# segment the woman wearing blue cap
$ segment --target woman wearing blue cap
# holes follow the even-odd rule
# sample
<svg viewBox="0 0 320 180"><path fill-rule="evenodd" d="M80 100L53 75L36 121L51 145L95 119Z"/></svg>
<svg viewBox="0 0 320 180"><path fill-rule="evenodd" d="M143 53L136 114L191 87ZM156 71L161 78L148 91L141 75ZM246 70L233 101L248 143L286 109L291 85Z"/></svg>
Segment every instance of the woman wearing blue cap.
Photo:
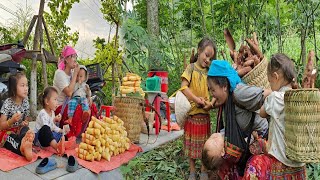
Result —
<svg viewBox="0 0 320 180"><path fill-rule="evenodd" d="M267 137L268 127L268 122L265 118L261 118L257 112L263 104L265 97L270 94L271 90L265 90L259 87L249 86L241 82L241 80L237 73L230 65L227 61L221 60L216 60L212 62L208 72L208 87L211 94L216 100L215 107L219 107L219 110L217 124L217 131L224 135L218 137L216 133L211 137L209 139L204 146L202 157L203 164L209 169L219 169L219 175L221 179L229 178L230 179L237 179L238 177L243 175L246 163L251 154L250 152L255 151L254 153L261 153L254 150L249 149L249 143L247 143L245 139L251 139L251 135L253 131L257 132L258 136L263 137ZM217 147L217 139L221 138L223 143L223 136L224 136L224 147L219 148L223 151L218 154L219 158L214 158L214 153L210 151L215 147ZM259 149L262 151L263 148Z"/></svg>

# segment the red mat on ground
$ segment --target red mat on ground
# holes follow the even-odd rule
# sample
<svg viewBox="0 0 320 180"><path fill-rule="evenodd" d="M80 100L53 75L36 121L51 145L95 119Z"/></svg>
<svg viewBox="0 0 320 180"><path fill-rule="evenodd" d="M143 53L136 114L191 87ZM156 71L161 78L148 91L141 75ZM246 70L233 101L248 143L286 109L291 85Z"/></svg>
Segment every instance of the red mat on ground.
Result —
<svg viewBox="0 0 320 180"><path fill-rule="evenodd" d="M39 158L44 158L49 157L56 153L56 152L52 147L42 148L44 149L39 148L41 147L33 146L33 158L30 162L25 159L25 157L16 154L4 148L0 148L0 170L4 171L8 171L21 167L25 166L34 162ZM75 137L71 137L67 143L65 143L66 148L75 150L76 141Z"/></svg>
<svg viewBox="0 0 320 180"><path fill-rule="evenodd" d="M8 171L21 167L25 166L34 162L39 158L37 157L44 158L49 157L53 155L54 153L50 151L45 150L38 148L34 148L33 158L30 162L25 159L25 157L18 155L4 148L0 148L0 170L4 171Z"/></svg>
<svg viewBox="0 0 320 180"><path fill-rule="evenodd" d="M88 169L97 174L101 172L102 171L109 171L115 169L119 167L123 164L128 162L130 160L135 157L138 152L142 152L142 148L137 145L133 144L132 144L129 149L123 153L116 156L112 156L110 162L105 160L106 159L101 159L101 161L94 161L92 162L83 160L79 158L74 154L76 154L75 150L67 150L66 153L68 156L72 155L76 157L80 165Z"/></svg>

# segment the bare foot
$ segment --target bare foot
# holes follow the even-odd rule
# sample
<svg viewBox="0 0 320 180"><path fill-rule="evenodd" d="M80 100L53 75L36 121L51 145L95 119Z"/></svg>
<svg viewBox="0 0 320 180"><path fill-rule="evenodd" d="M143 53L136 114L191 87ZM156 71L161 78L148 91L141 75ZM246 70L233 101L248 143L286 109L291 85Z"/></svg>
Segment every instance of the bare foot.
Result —
<svg viewBox="0 0 320 180"><path fill-rule="evenodd" d="M57 145L57 151L58 155L62 155L60 156L64 155L65 149L65 138L63 135Z"/></svg>
<svg viewBox="0 0 320 180"><path fill-rule="evenodd" d="M32 146L34 138L34 136L35 136L33 131L32 130L28 130L26 134L23 138L21 142L20 150L23 156L25 156L25 158L29 161L31 161L33 157L32 150Z"/></svg>

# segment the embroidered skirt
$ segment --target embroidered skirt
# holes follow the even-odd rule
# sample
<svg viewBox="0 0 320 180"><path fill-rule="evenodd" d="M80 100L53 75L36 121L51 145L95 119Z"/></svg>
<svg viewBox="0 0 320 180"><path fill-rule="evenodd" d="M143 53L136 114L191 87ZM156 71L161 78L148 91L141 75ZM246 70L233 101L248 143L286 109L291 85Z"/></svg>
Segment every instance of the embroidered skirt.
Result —
<svg viewBox="0 0 320 180"><path fill-rule="evenodd" d="M254 155L248 160L245 173L243 179L243 180L256 179L262 180L267 179L276 180L280 180L284 179L289 180L302 180L307 179L306 174L306 168L305 166L301 167L290 167L285 165L279 161L275 158L268 155Z"/></svg>
<svg viewBox="0 0 320 180"><path fill-rule="evenodd" d="M193 159L200 159L201 157L203 146L206 141L209 137L211 133L210 126L210 115L208 114L196 114L198 115L189 116L186 121L185 123L184 130L184 149L185 155Z"/></svg>

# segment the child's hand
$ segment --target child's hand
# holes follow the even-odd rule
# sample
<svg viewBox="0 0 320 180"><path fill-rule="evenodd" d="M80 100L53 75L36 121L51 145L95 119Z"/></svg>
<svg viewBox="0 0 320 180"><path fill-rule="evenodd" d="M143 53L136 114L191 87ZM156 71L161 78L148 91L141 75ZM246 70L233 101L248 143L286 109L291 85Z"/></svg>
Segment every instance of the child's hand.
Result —
<svg viewBox="0 0 320 180"><path fill-rule="evenodd" d="M21 118L22 115L20 111L18 111L18 112L14 114L11 118L13 122L13 123L18 122Z"/></svg>
<svg viewBox="0 0 320 180"><path fill-rule="evenodd" d="M202 97L198 97L197 96L196 101L198 107L202 107L205 106L205 99Z"/></svg>
<svg viewBox="0 0 320 180"><path fill-rule="evenodd" d="M55 115L54 122L60 122L62 117L61 118L61 114L58 114L56 117Z"/></svg>
<svg viewBox="0 0 320 180"><path fill-rule="evenodd" d="M88 84L85 84L85 90L88 95L90 92L90 88Z"/></svg>
<svg viewBox="0 0 320 180"><path fill-rule="evenodd" d="M205 106L202 108L207 111L208 111L212 109L213 107L211 103L212 102L206 101L205 102Z"/></svg>
<svg viewBox="0 0 320 180"><path fill-rule="evenodd" d="M24 126L28 126L29 124L30 123L26 120L22 121L21 125Z"/></svg>

